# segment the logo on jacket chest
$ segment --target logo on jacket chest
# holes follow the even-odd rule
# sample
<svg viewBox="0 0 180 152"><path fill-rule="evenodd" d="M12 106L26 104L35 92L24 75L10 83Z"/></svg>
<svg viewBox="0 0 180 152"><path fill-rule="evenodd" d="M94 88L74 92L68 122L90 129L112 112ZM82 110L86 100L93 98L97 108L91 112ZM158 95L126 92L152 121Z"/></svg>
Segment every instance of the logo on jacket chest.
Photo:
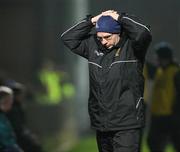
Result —
<svg viewBox="0 0 180 152"><path fill-rule="evenodd" d="M103 56L105 54L96 50L93 52L98 56Z"/></svg>

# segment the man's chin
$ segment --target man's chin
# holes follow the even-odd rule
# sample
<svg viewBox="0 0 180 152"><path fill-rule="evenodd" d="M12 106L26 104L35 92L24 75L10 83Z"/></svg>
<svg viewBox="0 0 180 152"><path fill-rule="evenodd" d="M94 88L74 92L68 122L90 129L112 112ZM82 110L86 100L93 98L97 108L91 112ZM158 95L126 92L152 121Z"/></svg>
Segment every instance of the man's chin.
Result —
<svg viewBox="0 0 180 152"><path fill-rule="evenodd" d="M114 46L106 46L107 49L110 49Z"/></svg>

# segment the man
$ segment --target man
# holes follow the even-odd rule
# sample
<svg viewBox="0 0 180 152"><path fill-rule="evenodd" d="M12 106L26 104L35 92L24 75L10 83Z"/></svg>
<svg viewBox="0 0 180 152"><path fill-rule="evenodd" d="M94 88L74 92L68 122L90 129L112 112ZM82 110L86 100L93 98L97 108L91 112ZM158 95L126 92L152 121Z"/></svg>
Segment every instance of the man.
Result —
<svg viewBox="0 0 180 152"><path fill-rule="evenodd" d="M152 91L151 114L151 120L149 132L148 137L148 144L151 152L164 152L166 147L168 143L172 143L173 144L175 149L179 152L180 150L180 122L179 120L180 114L179 110L180 106L180 73L180 69L178 64L174 62L173 57L173 52L172 48L169 44L165 42L160 42L155 48L159 65L156 71L153 88Z"/></svg>
<svg viewBox="0 0 180 152"><path fill-rule="evenodd" d="M151 40L150 29L135 19L130 17L126 14L120 14L113 10L108 10L94 17L87 17L87 19L82 21L63 33L61 37L65 45L75 53L87 59L89 64L90 91L89 100L89 111L92 128L96 130L96 134L98 146L100 152L139 152L140 145L141 129L144 124L143 90L144 82L142 71L146 52ZM96 33L91 32L95 27Z"/></svg>
<svg viewBox="0 0 180 152"><path fill-rule="evenodd" d="M26 152L41 152L43 151L39 142L37 139L36 135L27 127L26 120L26 115L24 110L23 105L25 101L25 87L24 85L13 80L11 80L6 84L12 89L13 93L13 104L11 110L10 109L7 113L7 117L9 120L14 130L16 137L18 145Z"/></svg>
<svg viewBox="0 0 180 152"><path fill-rule="evenodd" d="M5 86L0 86L0 151L3 152L22 152L22 151L19 147L16 141L16 138L12 127L5 114L6 113L11 109L13 101L13 93L11 89Z"/></svg>

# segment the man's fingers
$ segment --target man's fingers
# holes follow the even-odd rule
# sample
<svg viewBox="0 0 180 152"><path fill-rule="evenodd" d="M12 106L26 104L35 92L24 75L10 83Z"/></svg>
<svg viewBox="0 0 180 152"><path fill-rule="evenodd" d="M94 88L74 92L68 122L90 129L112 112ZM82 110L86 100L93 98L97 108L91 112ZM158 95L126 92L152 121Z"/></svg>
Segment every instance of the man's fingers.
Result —
<svg viewBox="0 0 180 152"><path fill-rule="evenodd" d="M102 15L106 16L104 15L108 15L111 16L115 14L117 14L117 12L113 11L115 12L109 12L111 11L107 12L103 12Z"/></svg>
<svg viewBox="0 0 180 152"><path fill-rule="evenodd" d="M113 10L108 10L106 11L101 12L103 13L112 13L116 11Z"/></svg>

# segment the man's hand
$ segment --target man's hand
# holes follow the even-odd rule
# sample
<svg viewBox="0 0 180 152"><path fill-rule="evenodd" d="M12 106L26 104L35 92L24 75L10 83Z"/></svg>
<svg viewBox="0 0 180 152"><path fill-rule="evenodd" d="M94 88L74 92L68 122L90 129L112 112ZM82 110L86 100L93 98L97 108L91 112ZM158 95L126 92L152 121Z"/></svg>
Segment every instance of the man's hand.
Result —
<svg viewBox="0 0 180 152"><path fill-rule="evenodd" d="M98 15L92 18L91 17L91 22L95 25L98 20L101 16L111 16L113 19L118 20L119 14L118 15L117 11L112 10L109 10L105 11Z"/></svg>
<svg viewBox="0 0 180 152"><path fill-rule="evenodd" d="M92 18L91 17L91 22L95 25L98 20L102 15L102 13L98 15Z"/></svg>
<svg viewBox="0 0 180 152"><path fill-rule="evenodd" d="M101 15L106 16L111 16L114 20L118 20L119 14L118 15L117 11L111 10L109 10L101 13L103 14Z"/></svg>

